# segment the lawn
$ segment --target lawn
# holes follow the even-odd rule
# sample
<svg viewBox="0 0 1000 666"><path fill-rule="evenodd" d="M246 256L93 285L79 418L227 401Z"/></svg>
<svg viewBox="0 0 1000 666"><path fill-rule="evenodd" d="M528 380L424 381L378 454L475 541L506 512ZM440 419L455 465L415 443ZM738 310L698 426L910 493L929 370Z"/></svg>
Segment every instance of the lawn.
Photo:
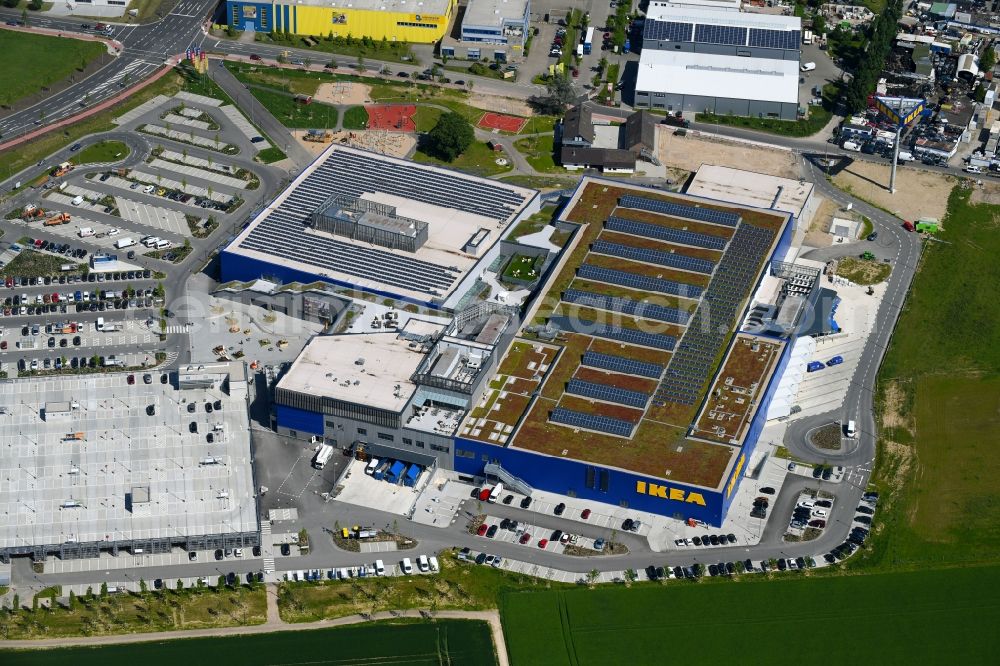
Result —
<svg viewBox="0 0 1000 666"><path fill-rule="evenodd" d="M0 276L38 277L59 274L62 265L69 263L78 263L65 258L32 250L24 250L0 270Z"/></svg>
<svg viewBox="0 0 1000 666"><path fill-rule="evenodd" d="M25 97L44 91L47 87L64 80L74 73L78 73L107 49L102 43L3 30L0 33L0 51L5 53L3 65L0 69L0 106L7 106Z"/></svg>
<svg viewBox="0 0 1000 666"><path fill-rule="evenodd" d="M337 126L339 112L335 107L315 102L308 104L297 103L291 94L259 87L251 86L250 91L257 100L277 119L288 128L317 129L331 129Z"/></svg>
<svg viewBox="0 0 1000 666"><path fill-rule="evenodd" d="M544 257L515 254L508 263L502 274L504 278L510 279L531 280L537 277L536 267L542 262Z"/></svg>
<svg viewBox="0 0 1000 666"><path fill-rule="evenodd" d="M154 631L262 624L266 618L266 600L263 586L252 589L242 587L235 589L224 588L218 591L207 589L150 593L143 595L118 594L102 597L98 594L92 599L76 598L73 610L57 606L49 611L20 611L15 614L4 613L0 618L0 634L9 639L103 635ZM7 665L10 659L0 659Z"/></svg>
<svg viewBox="0 0 1000 666"><path fill-rule="evenodd" d="M120 141L106 140L91 145L83 149L70 159L77 165L96 163L105 163L114 162L123 159L129 155L130 151L127 145Z"/></svg>
<svg viewBox="0 0 1000 666"><path fill-rule="evenodd" d="M400 620L344 627L227 637L178 640L167 643L161 641L121 645L10 652L4 655L5 666L90 666L140 663L152 666L171 666L175 664L212 664L216 666L260 666L291 663L340 665L357 664L406 664L419 665L458 664L474 666L491 666L497 663L489 625L484 622L464 620L411 621Z"/></svg>
<svg viewBox="0 0 1000 666"><path fill-rule="evenodd" d="M725 115L719 115L708 113L698 113L695 117L696 122L700 123L732 126L785 136L796 137L805 137L813 135L821 131L830 121L833 115L831 110L839 94L839 87L834 84L827 84L824 88L823 97L824 101L823 105L808 105L808 116L794 121L771 118L760 118Z"/></svg>
<svg viewBox="0 0 1000 666"><path fill-rule="evenodd" d="M891 271L891 265L883 262L852 257L846 257L840 260L837 269L837 274L859 285L872 285L882 282L888 278Z"/></svg>
<svg viewBox="0 0 1000 666"><path fill-rule="evenodd" d="M286 158L286 154L280 149L274 146L272 146L259 152L256 158L259 161L264 164L271 164Z"/></svg>
<svg viewBox="0 0 1000 666"><path fill-rule="evenodd" d="M362 612L375 612L393 609L412 608L483 610L497 607L501 591L507 589L547 589L550 583L538 578L458 561L449 551L439 554L441 569L439 575L396 578L372 578L341 581L327 581L318 584L284 583L280 586L278 599L281 616L287 622L306 622L351 615Z"/></svg>
<svg viewBox="0 0 1000 666"><path fill-rule="evenodd" d="M878 664L991 663L1000 647L1000 633L982 630L1000 619L1000 606L993 602L1000 578L1000 568L970 568L861 576L817 577L783 577L779 580L757 579L739 584L713 578L694 585L684 582L556 591L508 593L501 598L501 612L511 664L535 663L542 653L548 666L575 666L663 662L704 664L730 662L765 664L842 663L856 661L861 648L876 649ZM819 628L829 640L798 640Z"/></svg>
<svg viewBox="0 0 1000 666"><path fill-rule="evenodd" d="M354 106L344 110L343 127L347 129L361 130L366 128L369 118L367 110L362 106Z"/></svg>
<svg viewBox="0 0 1000 666"><path fill-rule="evenodd" d="M544 173L556 173L565 172L565 169L557 165L554 160L553 135L523 138L515 141L515 147L535 170Z"/></svg>
<svg viewBox="0 0 1000 666"><path fill-rule="evenodd" d="M486 143L474 140L472 144L457 158L452 162L445 162L426 153L420 148L413 154L413 160L417 162L435 164L483 176L490 176L506 172L513 168L509 165L497 165L498 156Z"/></svg>
<svg viewBox="0 0 1000 666"><path fill-rule="evenodd" d="M949 243L925 243L918 271L882 367L877 395L882 434L873 479L885 497L876 519L877 536L870 551L851 566L871 568L916 568L931 563L1000 563L1000 487L996 482L1000 462L993 445L1000 437L1000 309L992 289L983 286L996 284L996 257L1000 249L994 221L1000 213L1000 206L969 203L970 191L957 188L952 192L941 238Z"/></svg>

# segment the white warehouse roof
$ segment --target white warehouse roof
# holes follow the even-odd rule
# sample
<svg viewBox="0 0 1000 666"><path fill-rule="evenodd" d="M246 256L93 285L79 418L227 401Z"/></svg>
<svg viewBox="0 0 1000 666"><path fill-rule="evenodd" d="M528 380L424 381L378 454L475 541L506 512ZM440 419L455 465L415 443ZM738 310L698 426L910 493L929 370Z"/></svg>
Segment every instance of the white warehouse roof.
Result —
<svg viewBox="0 0 1000 666"><path fill-rule="evenodd" d="M733 56L675 51L644 50L641 55L636 84L636 91L642 91L736 99L741 99L798 104L798 61L755 58L737 58Z"/></svg>
<svg viewBox="0 0 1000 666"><path fill-rule="evenodd" d="M647 14L647 19L652 19L664 21L716 25L722 25L775 30L801 30L801 17L725 11L719 11L713 8L670 4L672 5L656 7Z"/></svg>

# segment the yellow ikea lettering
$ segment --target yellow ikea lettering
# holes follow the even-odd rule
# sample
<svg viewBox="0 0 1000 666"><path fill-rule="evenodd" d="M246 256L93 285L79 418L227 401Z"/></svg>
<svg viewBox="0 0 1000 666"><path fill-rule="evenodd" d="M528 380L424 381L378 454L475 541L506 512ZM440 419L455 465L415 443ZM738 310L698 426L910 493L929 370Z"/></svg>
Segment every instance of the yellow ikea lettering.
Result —
<svg viewBox="0 0 1000 666"><path fill-rule="evenodd" d="M636 481L636 492L638 493L675 501L698 504L702 506L706 506L705 499L701 493L689 492L679 488L673 488L658 484L650 483L643 481Z"/></svg>

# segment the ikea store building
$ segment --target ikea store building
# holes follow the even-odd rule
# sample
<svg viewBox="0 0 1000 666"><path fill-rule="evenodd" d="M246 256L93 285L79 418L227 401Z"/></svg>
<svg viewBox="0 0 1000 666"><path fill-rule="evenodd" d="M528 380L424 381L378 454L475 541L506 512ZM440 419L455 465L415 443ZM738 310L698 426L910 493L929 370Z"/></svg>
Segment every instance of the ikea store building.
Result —
<svg viewBox="0 0 1000 666"><path fill-rule="evenodd" d="M441 39L447 32L456 4L456 0L303 0L264 3L226 0L226 22L235 29L262 32L286 32L303 35L345 37L368 37L375 40L399 41L413 43L433 43Z"/></svg>

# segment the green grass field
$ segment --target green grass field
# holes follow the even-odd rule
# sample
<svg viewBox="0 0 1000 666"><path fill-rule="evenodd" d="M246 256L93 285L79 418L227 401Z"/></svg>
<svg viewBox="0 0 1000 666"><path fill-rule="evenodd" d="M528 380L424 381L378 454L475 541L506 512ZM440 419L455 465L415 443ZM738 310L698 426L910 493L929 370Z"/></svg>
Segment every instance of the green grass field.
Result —
<svg viewBox="0 0 1000 666"><path fill-rule="evenodd" d="M358 130L366 128L369 119L367 110L362 106L354 106L344 110L343 127L346 129L353 129Z"/></svg>
<svg viewBox="0 0 1000 666"><path fill-rule="evenodd" d="M3 652L0 660L7 666L95 666L109 664L143 663L152 666L172 666L176 664L211 664L215 666L258 666L279 664L374 665L394 664L421 665L458 664L472 666L491 666L497 663L488 625L484 622L456 620L380 623L300 632L294 631L233 637L195 639L107 646L94 648L68 648L39 651Z"/></svg>
<svg viewBox="0 0 1000 666"><path fill-rule="evenodd" d="M331 106L315 102L307 105L297 103L291 95L285 93L251 86L250 91L259 102L286 127L295 128L329 129L337 127L338 115L338 110Z"/></svg>
<svg viewBox="0 0 1000 666"><path fill-rule="evenodd" d="M0 106L10 105L18 100L39 92L45 88L66 79L72 74L80 70L106 50L102 43L46 36L3 30L0 34L0 50L5 54L3 64L0 68Z"/></svg>
<svg viewBox="0 0 1000 666"><path fill-rule="evenodd" d="M104 163L116 161L123 159L129 155L130 150L124 142L108 140L99 142L83 149L70 159L77 165L96 163Z"/></svg>
<svg viewBox="0 0 1000 666"><path fill-rule="evenodd" d="M949 208L940 237L949 243L925 243L920 265L880 374L878 403L882 419L882 435L873 479L887 498L876 518L877 533L870 550L848 565L853 568L898 569L937 564L1000 563L1000 485L996 481L1000 465L993 443L1000 440L1000 306L987 285L996 285L996 257L1000 251L1000 240L993 221L1000 216L1000 206L969 204L970 191L956 188L949 199Z"/></svg>
<svg viewBox="0 0 1000 666"><path fill-rule="evenodd" d="M507 172L512 169L510 164L503 166L496 164L495 160L503 155L494 153L484 142L474 140L467 149L452 162L444 162L424 152L418 147L412 159L417 162L436 164L482 176L489 176Z"/></svg>
<svg viewBox="0 0 1000 666"><path fill-rule="evenodd" d="M554 158L553 135L530 137L520 139L515 142L516 149L523 154L528 162L536 171L553 173L566 172L564 168L556 164Z"/></svg>
<svg viewBox="0 0 1000 666"><path fill-rule="evenodd" d="M509 262L503 273L503 278L514 278L524 280L529 280L535 277L530 274L536 267L542 263L542 257L521 255L517 253Z"/></svg>
<svg viewBox="0 0 1000 666"><path fill-rule="evenodd" d="M882 664L990 663L1000 647L1000 633L984 629L1000 619L996 593L1000 587L1000 567L937 570L860 576L758 580L738 584L716 580L692 584L645 585L505 594L500 609L511 663L556 666L671 663L833 664L860 661Z"/></svg>
<svg viewBox="0 0 1000 666"><path fill-rule="evenodd" d="M62 257L26 249L22 251L12 260L0 270L0 276L10 276L39 277L51 275L58 275L61 271L61 265L68 263L78 263Z"/></svg>

